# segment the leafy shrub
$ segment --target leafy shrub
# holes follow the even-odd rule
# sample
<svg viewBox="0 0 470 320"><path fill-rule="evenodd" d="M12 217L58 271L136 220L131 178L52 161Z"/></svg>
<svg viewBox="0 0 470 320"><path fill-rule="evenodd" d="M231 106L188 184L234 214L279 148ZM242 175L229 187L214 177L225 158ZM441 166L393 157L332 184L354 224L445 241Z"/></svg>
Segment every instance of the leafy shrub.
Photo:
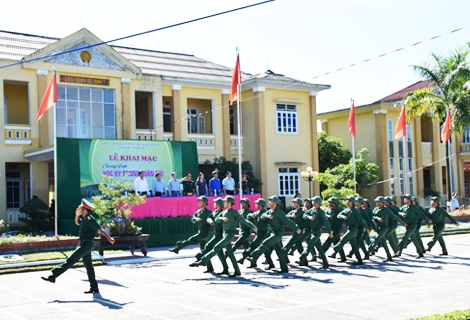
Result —
<svg viewBox="0 0 470 320"><path fill-rule="evenodd" d="M44 201L34 196L29 200L21 207L19 211L26 214L26 218L20 218L19 220L25 223L27 231L35 235L43 233L47 231L53 230L53 223L51 220L51 214L48 205Z"/></svg>

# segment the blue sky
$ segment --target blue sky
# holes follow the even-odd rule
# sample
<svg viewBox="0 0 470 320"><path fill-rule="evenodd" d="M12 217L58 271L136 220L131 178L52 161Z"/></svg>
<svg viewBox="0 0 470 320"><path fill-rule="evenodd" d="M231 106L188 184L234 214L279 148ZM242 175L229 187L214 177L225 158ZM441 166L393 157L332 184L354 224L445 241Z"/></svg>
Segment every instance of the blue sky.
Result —
<svg viewBox="0 0 470 320"><path fill-rule="evenodd" d="M433 0L329 0L321 1L299 0L279 0L261 6L115 43L119 45L164 51L187 53L233 68L235 60L235 48L240 47L241 66L245 72L258 73L268 69L304 81L332 85L331 89L318 95L318 112L348 108L351 97L359 105L371 103L419 80L411 69L410 65L422 63L433 52L444 54L470 41L470 24L467 16L470 11L470 0L441 1ZM256 1L184 0L164 1L160 0L108 1L84 0L75 2L50 0L35 1L9 1L0 12L0 29L4 30L57 37L63 37L85 27L105 41L257 2ZM388 56L313 80L315 76L441 34L447 34L440 38ZM465 29L450 35L445 33L461 27Z"/></svg>

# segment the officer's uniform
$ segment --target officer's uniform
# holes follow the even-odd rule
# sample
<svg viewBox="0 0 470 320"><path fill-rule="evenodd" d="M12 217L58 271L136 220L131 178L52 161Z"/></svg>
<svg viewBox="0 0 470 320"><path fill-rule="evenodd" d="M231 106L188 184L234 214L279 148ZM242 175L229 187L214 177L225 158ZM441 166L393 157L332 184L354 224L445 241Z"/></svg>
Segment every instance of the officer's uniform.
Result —
<svg viewBox="0 0 470 320"><path fill-rule="evenodd" d="M448 253L442 234L445 228L445 221L447 217L450 220L455 224L458 224L456 220L451 216L443 209L439 207L437 208L432 207L429 211L430 216L432 220L434 235L431 241L427 245L427 251L431 251L436 242L440 242L439 243L442 249L442 255L448 255ZM432 197L431 200L433 200L440 204L440 198L436 197Z"/></svg>

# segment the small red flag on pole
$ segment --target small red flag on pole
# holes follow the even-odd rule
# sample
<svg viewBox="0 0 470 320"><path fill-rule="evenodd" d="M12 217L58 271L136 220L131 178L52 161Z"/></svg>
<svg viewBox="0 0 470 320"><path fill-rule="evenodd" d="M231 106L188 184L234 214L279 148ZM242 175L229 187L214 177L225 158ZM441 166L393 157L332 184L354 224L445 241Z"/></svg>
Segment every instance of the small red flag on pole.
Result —
<svg viewBox="0 0 470 320"><path fill-rule="evenodd" d="M444 123L441 134L441 140L444 144L445 143L450 139L450 131L452 127L452 121L451 117L450 110L448 110L447 116Z"/></svg>
<svg viewBox="0 0 470 320"><path fill-rule="evenodd" d="M235 67L233 73L231 86L230 91L230 104L231 104L236 100L238 100L239 96L238 98L237 86L241 84L241 75L240 64L239 55L237 55L237 58Z"/></svg>
<svg viewBox="0 0 470 320"><path fill-rule="evenodd" d="M348 121L348 126L350 135L355 139L356 139L356 128L355 113L355 109L354 102L353 100L351 107L350 113Z"/></svg>
<svg viewBox="0 0 470 320"><path fill-rule="evenodd" d="M47 111L49 109L54 106L54 105L58 100L57 90L56 75L55 71L54 70L53 75L51 80L49 83L41 102L37 115L37 120L38 122Z"/></svg>
<svg viewBox="0 0 470 320"><path fill-rule="evenodd" d="M403 106L402 110L399 117L395 132L394 139L397 140L398 140L406 136L407 135L407 131L406 112L406 106Z"/></svg>

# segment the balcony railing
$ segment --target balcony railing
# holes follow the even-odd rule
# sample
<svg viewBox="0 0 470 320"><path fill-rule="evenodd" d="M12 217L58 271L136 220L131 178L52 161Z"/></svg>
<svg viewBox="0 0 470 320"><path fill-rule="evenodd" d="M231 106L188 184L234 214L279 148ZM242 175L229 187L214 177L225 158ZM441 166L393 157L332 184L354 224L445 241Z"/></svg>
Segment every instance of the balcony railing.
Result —
<svg viewBox="0 0 470 320"><path fill-rule="evenodd" d="M156 140L156 132L153 131L148 129L137 129L136 131L136 135L138 140Z"/></svg>
<svg viewBox="0 0 470 320"><path fill-rule="evenodd" d="M5 140L5 144L12 145L32 145L31 136L31 125L21 125L9 124L4 126L4 130Z"/></svg>
<svg viewBox="0 0 470 320"><path fill-rule="evenodd" d="M238 136L234 135L231 135L230 138L230 145L231 149L237 150L238 148ZM241 137L241 149L243 149L243 137Z"/></svg>
<svg viewBox="0 0 470 320"><path fill-rule="evenodd" d="M173 133L164 133L163 138L164 136L164 140L168 141L172 141L173 139Z"/></svg>
<svg viewBox="0 0 470 320"><path fill-rule="evenodd" d="M193 141L197 143L197 148L202 149L215 149L216 144L215 135L209 134L189 134L188 137L189 141Z"/></svg>

